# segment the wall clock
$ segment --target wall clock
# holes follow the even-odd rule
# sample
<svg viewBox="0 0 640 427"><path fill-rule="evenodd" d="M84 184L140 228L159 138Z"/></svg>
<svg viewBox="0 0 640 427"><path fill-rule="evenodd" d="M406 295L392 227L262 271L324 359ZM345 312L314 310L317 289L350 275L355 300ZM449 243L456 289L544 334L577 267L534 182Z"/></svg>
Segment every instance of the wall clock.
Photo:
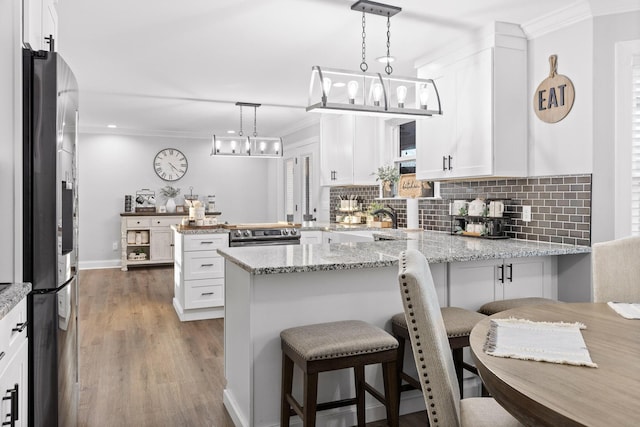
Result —
<svg viewBox="0 0 640 427"><path fill-rule="evenodd" d="M179 150L172 148L165 148L156 154L153 166L156 173L160 178L166 181L176 181L182 178L185 174L188 168L188 162L186 156Z"/></svg>

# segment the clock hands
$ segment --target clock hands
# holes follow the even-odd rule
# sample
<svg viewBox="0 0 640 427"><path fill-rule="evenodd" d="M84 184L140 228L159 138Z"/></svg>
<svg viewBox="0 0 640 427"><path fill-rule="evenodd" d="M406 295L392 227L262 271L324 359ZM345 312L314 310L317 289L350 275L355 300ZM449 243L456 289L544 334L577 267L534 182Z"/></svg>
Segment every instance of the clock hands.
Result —
<svg viewBox="0 0 640 427"><path fill-rule="evenodd" d="M167 163L170 165L171 169L172 168L178 172L182 172L170 162Z"/></svg>

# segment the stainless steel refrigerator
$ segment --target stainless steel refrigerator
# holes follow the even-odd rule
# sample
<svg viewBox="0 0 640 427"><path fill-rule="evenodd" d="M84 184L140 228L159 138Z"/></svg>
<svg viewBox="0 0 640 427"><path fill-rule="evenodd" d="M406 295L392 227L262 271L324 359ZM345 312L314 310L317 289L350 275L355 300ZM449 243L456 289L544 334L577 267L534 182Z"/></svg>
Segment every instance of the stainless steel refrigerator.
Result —
<svg viewBox="0 0 640 427"><path fill-rule="evenodd" d="M33 289L28 298L29 378L29 425L36 427L74 427L77 423L78 391L78 326L77 319L78 297L78 252L77 143L78 121L78 91L76 78L58 53L23 49L23 244L24 280L32 283Z"/></svg>

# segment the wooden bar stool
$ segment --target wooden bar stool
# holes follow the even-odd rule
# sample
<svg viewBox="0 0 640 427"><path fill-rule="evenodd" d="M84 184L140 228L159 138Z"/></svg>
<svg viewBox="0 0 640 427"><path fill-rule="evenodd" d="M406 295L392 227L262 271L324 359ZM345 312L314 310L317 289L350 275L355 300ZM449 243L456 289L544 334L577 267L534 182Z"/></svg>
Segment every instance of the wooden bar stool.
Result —
<svg viewBox="0 0 640 427"><path fill-rule="evenodd" d="M281 412L281 426L289 426L290 415L299 415L305 427L315 427L316 411L352 405L357 405L357 416L358 426L365 426L365 390L385 404L388 426L397 427L399 422L396 368L398 341L384 330L363 321L352 320L308 325L284 330L280 333L283 357L282 363ZM331 402L317 403L318 373L353 367L355 379L355 397ZM365 365L382 363L384 386L384 396L364 381L364 369ZM303 401L302 406L292 395L293 369L294 363L302 369L304 378Z"/></svg>
<svg viewBox="0 0 640 427"><path fill-rule="evenodd" d="M478 312L489 316L497 313L503 311L528 305L549 304L560 303L560 301L538 297L530 297L526 298L499 300L488 302L481 306Z"/></svg>
<svg viewBox="0 0 640 427"><path fill-rule="evenodd" d="M463 348L469 346L469 338L472 328L480 321L486 317L485 315L466 309L455 307L442 307L441 311L453 358L461 397L463 394L463 368L477 375L477 371L475 367L463 361ZM410 339L404 312L396 314L392 318L392 332L394 336L399 342L397 367L398 371L398 378L399 384L403 379L408 383L405 385L400 385L398 392L421 388L420 384L417 379L412 377L403 371L405 342L409 341Z"/></svg>

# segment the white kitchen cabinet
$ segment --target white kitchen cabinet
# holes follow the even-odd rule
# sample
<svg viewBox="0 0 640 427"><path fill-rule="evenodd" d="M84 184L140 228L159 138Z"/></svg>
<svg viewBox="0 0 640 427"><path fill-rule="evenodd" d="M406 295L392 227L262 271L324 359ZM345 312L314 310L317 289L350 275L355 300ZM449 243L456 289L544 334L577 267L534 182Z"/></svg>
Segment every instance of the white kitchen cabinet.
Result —
<svg viewBox="0 0 640 427"><path fill-rule="evenodd" d="M50 50L45 38L51 36L57 41L58 16L55 7L57 0L23 0L23 44L29 44L33 50Z"/></svg>
<svg viewBox="0 0 640 427"><path fill-rule="evenodd" d="M321 244L323 241L323 232L319 230L301 230L300 235L300 244Z"/></svg>
<svg viewBox="0 0 640 427"><path fill-rule="evenodd" d="M2 399L0 403L0 420L13 426L20 427L28 425L28 375L28 342L26 328L21 328L26 322L26 297L0 320L0 364L0 395ZM10 424L13 419L14 423Z"/></svg>
<svg viewBox="0 0 640 427"><path fill-rule="evenodd" d="M228 233L192 234L185 234L175 230L174 294L173 305L181 321L198 320L224 317L224 279L225 275L224 260L217 252L218 248L228 247Z"/></svg>
<svg viewBox="0 0 640 427"><path fill-rule="evenodd" d="M326 186L365 185L376 185L375 176L371 174L376 171L379 165L379 140L383 134L381 130L383 125L379 119L372 117L345 115L331 115L322 115L320 126L321 185Z"/></svg>
<svg viewBox="0 0 640 427"><path fill-rule="evenodd" d="M121 271L127 271L129 266L167 264L173 263L173 232L170 227L180 223L182 215L146 215L124 214L121 217Z"/></svg>
<svg viewBox="0 0 640 427"><path fill-rule="evenodd" d="M556 257L538 257L512 258L507 259L458 262L449 264L449 305L475 310L485 303L498 300L529 297L542 297L557 300Z"/></svg>
<svg viewBox="0 0 640 427"><path fill-rule="evenodd" d="M416 173L419 180L435 180L497 176L527 176L527 109L529 105L527 93L526 38L511 34L507 37L496 34L491 46L460 56L451 55L453 62L443 65L441 61L437 67L432 64L421 67L417 74L421 77L433 76L438 88L444 115L416 122Z"/></svg>

